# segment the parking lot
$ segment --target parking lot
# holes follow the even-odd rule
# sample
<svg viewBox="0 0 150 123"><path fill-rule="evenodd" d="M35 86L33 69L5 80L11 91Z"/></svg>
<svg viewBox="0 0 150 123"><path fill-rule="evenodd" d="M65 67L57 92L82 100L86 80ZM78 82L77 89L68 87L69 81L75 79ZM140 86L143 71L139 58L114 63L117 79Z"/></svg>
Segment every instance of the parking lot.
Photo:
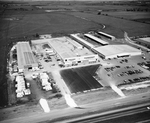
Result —
<svg viewBox="0 0 150 123"><path fill-rule="evenodd" d="M117 85L122 85L129 84L137 82L148 81L150 76L149 72L150 71L138 65L138 62L145 62L147 61L141 58L143 57L139 56L135 56L133 57L128 58L114 59L110 59L102 62L105 62L99 71L99 77L100 75L103 80L101 83L103 86L109 86L110 83L113 83Z"/></svg>

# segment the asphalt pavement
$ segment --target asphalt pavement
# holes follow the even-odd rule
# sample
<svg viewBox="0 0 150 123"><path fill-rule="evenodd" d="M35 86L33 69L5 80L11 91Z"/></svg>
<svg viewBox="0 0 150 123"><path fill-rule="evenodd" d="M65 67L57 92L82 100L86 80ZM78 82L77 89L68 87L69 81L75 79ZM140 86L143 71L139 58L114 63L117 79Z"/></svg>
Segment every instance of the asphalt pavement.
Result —
<svg viewBox="0 0 150 123"><path fill-rule="evenodd" d="M146 94L142 94L130 96L128 97L115 99L107 101L103 101L90 104L86 105L79 105L79 108L68 108L59 110L53 110L49 113L45 113L37 114L31 116L25 117L20 117L12 119L1 121L1 123L35 123L40 122L40 123L44 122L45 123L62 122L62 123L67 122L71 122L75 119L76 120L81 120L81 118L90 118L95 117L101 115L106 115L111 114L116 112L120 112L126 110L134 109L136 108L145 106L150 105L150 98L149 93L144 93Z"/></svg>
<svg viewBox="0 0 150 123"><path fill-rule="evenodd" d="M131 110L123 111L119 112L106 115L102 116L93 117L91 118L86 118L86 119L71 121L73 122L69 121L72 123L149 123L150 121L150 109L146 108L146 106L142 106L144 107L136 108Z"/></svg>

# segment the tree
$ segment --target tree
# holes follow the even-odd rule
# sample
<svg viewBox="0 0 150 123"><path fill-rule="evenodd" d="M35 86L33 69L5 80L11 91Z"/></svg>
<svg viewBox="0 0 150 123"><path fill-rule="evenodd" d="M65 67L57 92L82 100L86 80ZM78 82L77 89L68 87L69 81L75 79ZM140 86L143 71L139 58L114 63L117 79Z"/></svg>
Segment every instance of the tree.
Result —
<svg viewBox="0 0 150 123"><path fill-rule="evenodd" d="M98 12L98 15L101 15L101 12Z"/></svg>
<svg viewBox="0 0 150 123"><path fill-rule="evenodd" d="M39 38L39 34L37 32L35 36L38 38Z"/></svg>

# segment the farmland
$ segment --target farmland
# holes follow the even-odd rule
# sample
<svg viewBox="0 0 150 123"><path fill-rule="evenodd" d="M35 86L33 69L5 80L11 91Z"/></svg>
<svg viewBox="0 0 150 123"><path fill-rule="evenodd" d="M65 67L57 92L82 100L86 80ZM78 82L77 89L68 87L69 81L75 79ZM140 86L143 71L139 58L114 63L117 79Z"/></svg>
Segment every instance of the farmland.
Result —
<svg viewBox="0 0 150 123"><path fill-rule="evenodd" d="M101 12L105 15L108 14L106 15L118 18L122 18L123 20L123 18L128 20L139 21L143 22L144 23L150 23L150 19L149 18L150 12L145 12L147 13L143 12L139 12L125 11L117 11L111 12L107 11L109 12Z"/></svg>
<svg viewBox="0 0 150 123"><path fill-rule="evenodd" d="M115 18L110 16L102 15L96 15L88 13L80 12L72 12L71 14L74 16L85 18L97 23L100 23L106 25L106 29L104 30L105 32L113 35L119 38L123 38L124 32L125 31L129 33L129 36L136 36L145 35L149 35L150 31L149 32L150 25L148 24L136 22L132 21L119 18ZM138 30L138 29L143 30L144 30L143 32Z"/></svg>

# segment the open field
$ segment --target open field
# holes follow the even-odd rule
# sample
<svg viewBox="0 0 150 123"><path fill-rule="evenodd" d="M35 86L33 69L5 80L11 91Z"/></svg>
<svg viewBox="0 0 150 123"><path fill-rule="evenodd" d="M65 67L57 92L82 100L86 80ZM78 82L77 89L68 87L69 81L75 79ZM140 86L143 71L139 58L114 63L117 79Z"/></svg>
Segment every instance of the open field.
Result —
<svg viewBox="0 0 150 123"><path fill-rule="evenodd" d="M109 12L110 11L106 12L102 12L102 14L108 14L106 15L111 16L124 19L130 20L137 21L145 23L149 23L148 24L150 23L150 19L149 15L150 17L150 12L135 12L121 11L117 11L111 12L113 11Z"/></svg>
<svg viewBox="0 0 150 123"><path fill-rule="evenodd" d="M113 35L119 38L123 38L124 34L124 31L128 32L129 36L136 36L145 35L149 35L150 31L149 28L150 30L150 26L149 24L141 23L133 21L121 19L120 18L116 18L104 15L94 15L89 13L79 12L71 12L70 14L77 17L85 18L94 22L103 24L107 27L104 29L104 33L105 32L109 34ZM144 30L145 31L140 31L140 30Z"/></svg>

